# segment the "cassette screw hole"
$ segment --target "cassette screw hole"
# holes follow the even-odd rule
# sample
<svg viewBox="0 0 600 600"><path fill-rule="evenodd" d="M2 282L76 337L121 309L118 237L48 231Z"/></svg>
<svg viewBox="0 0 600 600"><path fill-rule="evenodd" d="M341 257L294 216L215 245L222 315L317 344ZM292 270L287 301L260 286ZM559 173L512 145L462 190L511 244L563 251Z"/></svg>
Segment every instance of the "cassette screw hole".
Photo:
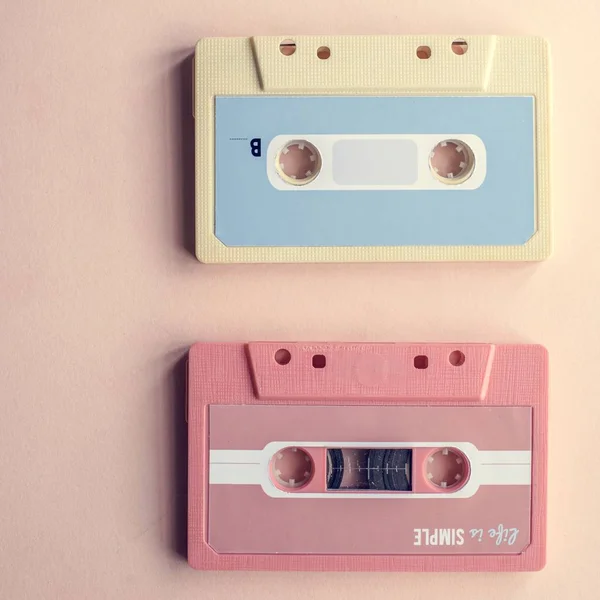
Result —
<svg viewBox="0 0 600 600"><path fill-rule="evenodd" d="M291 354L288 350L284 349L278 349L274 356L276 362L280 365L286 365L290 363L291 359Z"/></svg>
<svg viewBox="0 0 600 600"><path fill-rule="evenodd" d="M458 367L458 366L462 366L464 363L466 358L463 352L459 351L460 350L456 350L452 352L451 352L449 356L449 361L451 365Z"/></svg>
<svg viewBox="0 0 600 600"><path fill-rule="evenodd" d="M463 55L467 52L468 48L468 46L467 42L463 39L458 39L453 41L451 47L452 47L452 51L457 55Z"/></svg>
<svg viewBox="0 0 600 600"><path fill-rule="evenodd" d="M325 60L330 58L331 52L330 48L326 46L323 46L318 48L317 53L317 57L322 60Z"/></svg>
<svg viewBox="0 0 600 600"><path fill-rule="evenodd" d="M298 186L308 184L316 178L321 168L321 157L319 152L314 145L305 140L294 140L287 143L277 154L275 167L280 177L287 183Z"/></svg>
<svg viewBox="0 0 600 600"><path fill-rule="evenodd" d="M427 369L428 367L428 357L424 355L419 355L414 357L413 363L415 368L418 369Z"/></svg>
<svg viewBox="0 0 600 600"><path fill-rule="evenodd" d="M326 364L326 357L323 355L318 354L320 355L314 355L312 358L312 366L316 369L320 369L325 368Z"/></svg>
<svg viewBox="0 0 600 600"><path fill-rule="evenodd" d="M474 155L470 147L466 144L458 140L444 140L436 145L431 152L429 158L430 169L435 177L443 183L448 184L458 184L463 182L471 176L474 166Z"/></svg>
<svg viewBox="0 0 600 600"><path fill-rule="evenodd" d="M277 485L285 489L296 489L303 486L309 482L313 475L314 471L314 463L310 455L303 449L296 447L288 447L282 449L275 454L271 461L271 475Z"/></svg>
<svg viewBox="0 0 600 600"><path fill-rule="evenodd" d="M428 46L419 46L417 49L416 54L419 59L429 59L431 56L431 48Z"/></svg>
<svg viewBox="0 0 600 600"><path fill-rule="evenodd" d="M285 56L290 56L294 54L296 50L296 43L290 39L286 39L281 42L279 48L281 53Z"/></svg>
<svg viewBox="0 0 600 600"><path fill-rule="evenodd" d="M434 452L428 456L425 467L427 480L435 486L442 489L450 489L464 484L467 473L467 465L465 457L459 451L449 448L442 448Z"/></svg>

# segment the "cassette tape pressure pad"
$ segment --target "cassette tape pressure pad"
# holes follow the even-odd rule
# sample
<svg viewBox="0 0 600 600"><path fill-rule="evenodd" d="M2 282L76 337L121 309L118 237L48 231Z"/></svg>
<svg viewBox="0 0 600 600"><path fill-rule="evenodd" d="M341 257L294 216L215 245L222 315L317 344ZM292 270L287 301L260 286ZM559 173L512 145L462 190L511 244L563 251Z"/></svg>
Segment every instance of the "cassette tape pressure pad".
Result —
<svg viewBox="0 0 600 600"><path fill-rule="evenodd" d="M550 254L549 123L549 61L547 43L535 37L471 36L463 39L449 36L322 37L302 36L291 39L272 37L202 39L195 52L196 204L196 254L202 262L318 262L482 260L540 261Z"/></svg>
<svg viewBox="0 0 600 600"><path fill-rule="evenodd" d="M253 343L247 344L198 344L190 350L188 387L189 459L188 559L193 567L201 569L298 570L488 571L538 570L545 560L547 411L548 372L546 350L529 345L444 344Z"/></svg>

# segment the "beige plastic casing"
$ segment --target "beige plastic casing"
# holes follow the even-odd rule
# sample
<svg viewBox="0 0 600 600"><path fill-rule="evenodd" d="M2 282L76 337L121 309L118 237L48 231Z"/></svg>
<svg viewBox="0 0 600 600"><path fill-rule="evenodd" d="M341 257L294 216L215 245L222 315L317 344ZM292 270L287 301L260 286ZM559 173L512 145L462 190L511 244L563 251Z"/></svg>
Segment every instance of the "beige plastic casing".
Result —
<svg viewBox="0 0 600 600"><path fill-rule="evenodd" d="M261 36L249 38L205 38L197 43L195 54L194 100L196 152L196 255L203 263L348 262L454 261L538 261L547 258L551 252L550 201L550 60L547 42L539 37L456 36L290 36L296 44L296 51L290 57L280 53L279 45L287 36ZM348 247L227 247L215 235L214 153L215 141L215 96L264 95L315 95L410 96L435 95L533 96L535 109L535 172L536 232L525 244L517 246L380 246ZM463 38L468 44L467 52L459 56L452 51L452 41ZM416 49L427 45L432 51L429 59L418 59ZM318 58L317 49L323 46L330 48L332 53L327 61Z"/></svg>

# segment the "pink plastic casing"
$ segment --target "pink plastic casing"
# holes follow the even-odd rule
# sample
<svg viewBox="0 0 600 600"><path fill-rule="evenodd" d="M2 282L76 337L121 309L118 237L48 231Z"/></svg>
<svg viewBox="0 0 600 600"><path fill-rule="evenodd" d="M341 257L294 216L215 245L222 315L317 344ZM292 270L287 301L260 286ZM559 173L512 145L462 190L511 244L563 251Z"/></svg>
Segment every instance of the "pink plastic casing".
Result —
<svg viewBox="0 0 600 600"><path fill-rule="evenodd" d="M271 343L197 344L190 349L188 383L189 463L188 561L195 568L208 570L531 571L543 568L545 557L547 420L548 360L544 347L529 345L437 344ZM249 464L234 486L227 481L230 465L209 465L211 453L258 453L268 444L287 441L291 444L371 442L435 443L412 451L416 465L438 444L469 443L486 457L470 476L485 483L471 497L447 499L436 495L421 471L413 473L413 492L433 494L425 498L352 499L339 492L323 500L323 467L318 465L310 483L291 497L278 497L275 485L271 497L256 481L269 466ZM435 531L455 532L459 526L468 540L460 545L427 545L424 540ZM519 529L519 537L514 545L498 544L497 527ZM287 365L278 364L274 357L281 348L289 352ZM494 456L509 456L513 464L496 467ZM314 368L313 356L324 357L325 368ZM503 477L516 478L517 485L504 485ZM208 481L211 471L226 480ZM461 365L450 359L462 352ZM520 456L530 456L526 464L519 464Z"/></svg>

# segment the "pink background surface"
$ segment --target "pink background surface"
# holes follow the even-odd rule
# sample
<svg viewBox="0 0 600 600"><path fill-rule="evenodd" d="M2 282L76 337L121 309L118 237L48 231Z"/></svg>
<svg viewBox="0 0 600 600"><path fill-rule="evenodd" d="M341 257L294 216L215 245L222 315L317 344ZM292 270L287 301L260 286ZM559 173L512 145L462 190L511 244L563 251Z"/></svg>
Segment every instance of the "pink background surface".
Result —
<svg viewBox="0 0 600 600"><path fill-rule="evenodd" d="M0 11L0 401L0 598L201 598L205 599L352 598L541 599L596 598L600 521L597 505L600 485L594 466L600 422L598 364L600 356L600 248L596 150L600 119L597 28L600 6L595 0L527 0L442 2L307 0L298 3L264 0L51 2L3 2ZM192 341L276 338L368 341L453 340L544 343L551 355L548 564L544 572L531 574L409 574L201 573L191 570L179 554L186 483L177 464L185 454L181 357ZM555 256L540 265L439 264L203 267L192 257L192 170L190 107L182 64L199 36L293 33L538 33L550 39L554 53L554 176Z"/></svg>

